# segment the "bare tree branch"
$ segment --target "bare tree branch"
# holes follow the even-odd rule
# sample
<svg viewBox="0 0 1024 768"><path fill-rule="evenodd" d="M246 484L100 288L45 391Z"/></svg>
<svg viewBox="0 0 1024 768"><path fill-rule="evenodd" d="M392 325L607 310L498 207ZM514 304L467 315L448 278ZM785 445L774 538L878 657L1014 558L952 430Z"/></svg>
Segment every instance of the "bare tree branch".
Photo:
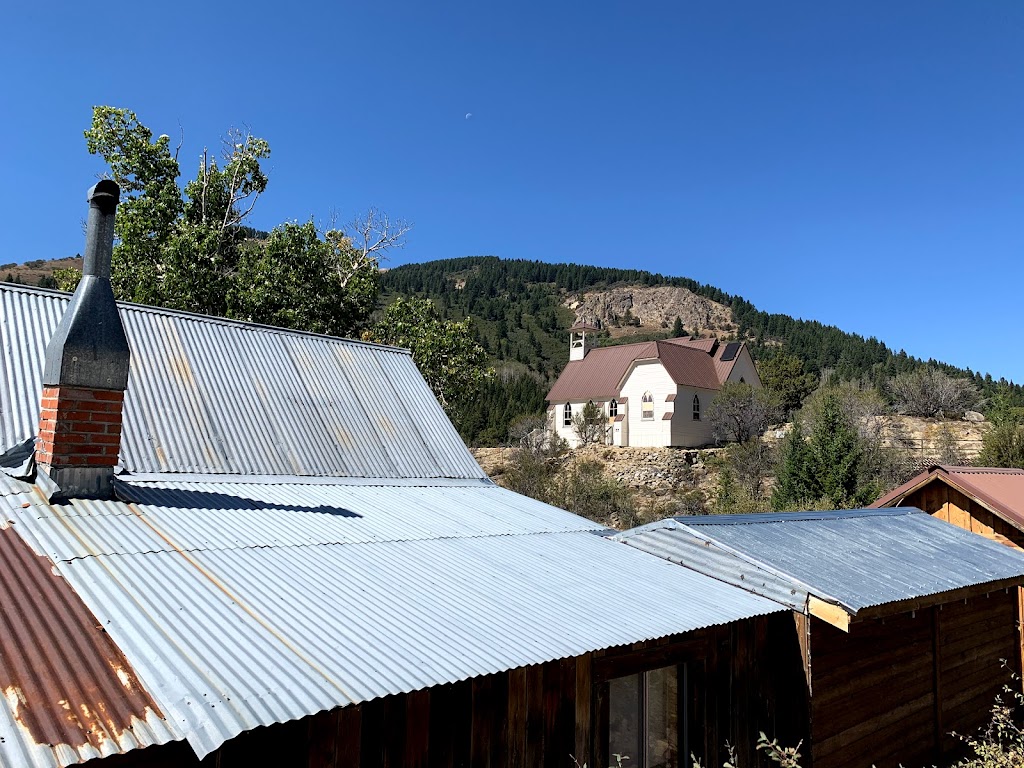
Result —
<svg viewBox="0 0 1024 768"><path fill-rule="evenodd" d="M206 204L207 190L209 181L208 170L208 152L205 146L202 155L202 173L203 177L202 184L201 209L201 219L204 224L206 223Z"/></svg>
<svg viewBox="0 0 1024 768"><path fill-rule="evenodd" d="M364 258L376 253L381 253L394 248L403 248L405 244L405 236L413 228L411 223L401 219L392 220L387 213L371 207L364 216L357 217L350 222L349 228L357 236L353 240L353 245L360 250Z"/></svg>

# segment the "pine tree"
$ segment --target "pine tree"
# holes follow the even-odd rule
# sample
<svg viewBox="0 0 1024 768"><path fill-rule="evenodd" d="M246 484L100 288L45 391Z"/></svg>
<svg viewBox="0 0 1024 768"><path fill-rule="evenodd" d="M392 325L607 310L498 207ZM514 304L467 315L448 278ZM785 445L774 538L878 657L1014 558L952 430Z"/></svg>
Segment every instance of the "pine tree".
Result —
<svg viewBox="0 0 1024 768"><path fill-rule="evenodd" d="M800 424L796 422L782 445L777 476L777 483L772 495L772 506L778 510L813 501L820 497L821 489L814 474L814 464L812 452L804 437Z"/></svg>
<svg viewBox="0 0 1024 768"><path fill-rule="evenodd" d="M685 332L681 317L676 316L672 330L672 338L678 338L684 336Z"/></svg>
<svg viewBox="0 0 1024 768"><path fill-rule="evenodd" d="M858 496L858 464L862 451L856 431L845 413L839 396L833 392L828 392L823 399L821 413L812 433L810 443L814 476L821 489L821 493L836 507L842 507Z"/></svg>

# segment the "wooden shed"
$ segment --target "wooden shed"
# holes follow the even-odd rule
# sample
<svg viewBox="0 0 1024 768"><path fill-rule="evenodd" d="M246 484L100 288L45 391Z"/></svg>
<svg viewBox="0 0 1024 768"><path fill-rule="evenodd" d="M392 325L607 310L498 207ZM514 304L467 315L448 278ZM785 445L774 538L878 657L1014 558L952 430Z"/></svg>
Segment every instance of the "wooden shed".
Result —
<svg viewBox="0 0 1024 768"><path fill-rule="evenodd" d="M797 638L802 651L802 675L809 703L807 730L810 735L807 765L822 768L940 764L954 756L962 744L950 734L973 732L986 722L993 699L1020 669L1021 649L1015 625L1020 618L1016 591L1024 579L1024 556L912 509L677 518L619 534L620 541L791 606L792 624L772 626ZM1003 669L1002 659L1010 660L1011 670Z"/></svg>
<svg viewBox="0 0 1024 768"><path fill-rule="evenodd" d="M1019 549L1024 549L1024 469L935 465L875 501L870 508L880 508L910 506L918 508L934 516L965 529Z"/></svg>
<svg viewBox="0 0 1024 768"><path fill-rule="evenodd" d="M706 765L721 766L726 742L737 746L741 765L768 765L766 758L753 750L760 730L793 744L806 737L807 698L800 680L800 650L795 634L783 630L793 622L787 611L649 642L615 648L414 692L383 698L248 732L228 742L200 762L183 741L97 761L104 768L185 768L190 766L245 767L260 764L309 768L376 768L380 766L484 766L559 767L615 765L614 751L628 756L625 766L689 766L691 753Z"/></svg>

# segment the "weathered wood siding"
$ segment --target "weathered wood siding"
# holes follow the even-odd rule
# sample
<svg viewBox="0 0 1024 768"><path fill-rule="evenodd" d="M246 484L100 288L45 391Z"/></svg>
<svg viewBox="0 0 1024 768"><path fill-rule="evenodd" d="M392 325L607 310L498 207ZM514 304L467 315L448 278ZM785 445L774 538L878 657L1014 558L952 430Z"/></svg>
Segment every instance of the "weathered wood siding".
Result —
<svg viewBox="0 0 1024 768"><path fill-rule="evenodd" d="M813 768L841 768L870 765L880 768L940 763L961 745L949 732L972 733L986 721L995 695L1010 678L1002 669L1000 659L1013 658L1016 645L1016 590L1012 590L888 618L852 623L849 635L813 617L810 631L812 695L811 721Z"/></svg>
<svg viewBox="0 0 1024 768"><path fill-rule="evenodd" d="M938 480L934 480L907 496L902 505L916 507L942 520L1015 549L1024 550L1024 533L1020 530L961 492ZM1024 668L1024 587L1017 589L1017 608L1010 625L1016 628L1016 648L1008 657L1017 669Z"/></svg>
<svg viewBox="0 0 1024 768"><path fill-rule="evenodd" d="M150 748L89 764L107 768L181 768L185 766L239 768L263 765L303 768L359 768L405 766L421 768L475 767L573 768L572 757L593 767L610 765L606 754L608 681L613 678L676 664L687 664L689 682L680 716L686 715L690 737L688 748L711 766L722 765L725 741L738 746L742 766L769 766L753 749L761 729L791 745L806 737L808 703L798 640L789 613L779 614L660 640L533 666L404 695L392 696L245 733L199 763L182 743ZM680 754L681 765L689 766L689 758Z"/></svg>
<svg viewBox="0 0 1024 768"><path fill-rule="evenodd" d="M1009 673L1001 668L1004 658L1014 671L1019 672L1019 653L1015 660L1013 652L1017 643L1016 615L1017 591L1012 589L1007 593L1002 591L983 597L946 605L938 612L938 653L940 673L941 728L943 750L956 750L960 742L948 734L952 731L964 734L973 733L982 722L986 722L995 697L1011 681Z"/></svg>
<svg viewBox="0 0 1024 768"><path fill-rule="evenodd" d="M879 768L894 768L898 765L928 765L934 761L934 720L932 624L929 616L919 613L852 625L849 634L815 618L811 617L812 732L814 768L832 768L875 765Z"/></svg>
<svg viewBox="0 0 1024 768"><path fill-rule="evenodd" d="M1024 549L1024 533L962 493L940 481L933 481L907 496L900 506L916 507L938 518L988 538L1019 549Z"/></svg>

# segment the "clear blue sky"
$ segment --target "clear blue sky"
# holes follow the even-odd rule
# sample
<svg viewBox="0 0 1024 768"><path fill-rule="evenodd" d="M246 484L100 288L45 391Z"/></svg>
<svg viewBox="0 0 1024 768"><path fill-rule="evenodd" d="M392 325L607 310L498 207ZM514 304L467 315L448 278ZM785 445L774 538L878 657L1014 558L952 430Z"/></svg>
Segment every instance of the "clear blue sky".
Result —
<svg viewBox="0 0 1024 768"><path fill-rule="evenodd" d="M1 262L67 256L82 249L83 194L103 165L86 153L82 134L95 103L132 108L155 133L183 134L182 169L189 175L204 144L215 147L227 127L245 125L271 143L270 184L250 223L268 229L286 219L345 220L371 204L416 222L408 246L388 264L477 254L641 268L694 278L744 296L763 309L815 319L879 338L895 348L1024 382L1021 346L1024 233L1024 4L1018 0L891 2L425 2L368 3L22 3L5 8L0 44L4 78L0 143Z"/></svg>

